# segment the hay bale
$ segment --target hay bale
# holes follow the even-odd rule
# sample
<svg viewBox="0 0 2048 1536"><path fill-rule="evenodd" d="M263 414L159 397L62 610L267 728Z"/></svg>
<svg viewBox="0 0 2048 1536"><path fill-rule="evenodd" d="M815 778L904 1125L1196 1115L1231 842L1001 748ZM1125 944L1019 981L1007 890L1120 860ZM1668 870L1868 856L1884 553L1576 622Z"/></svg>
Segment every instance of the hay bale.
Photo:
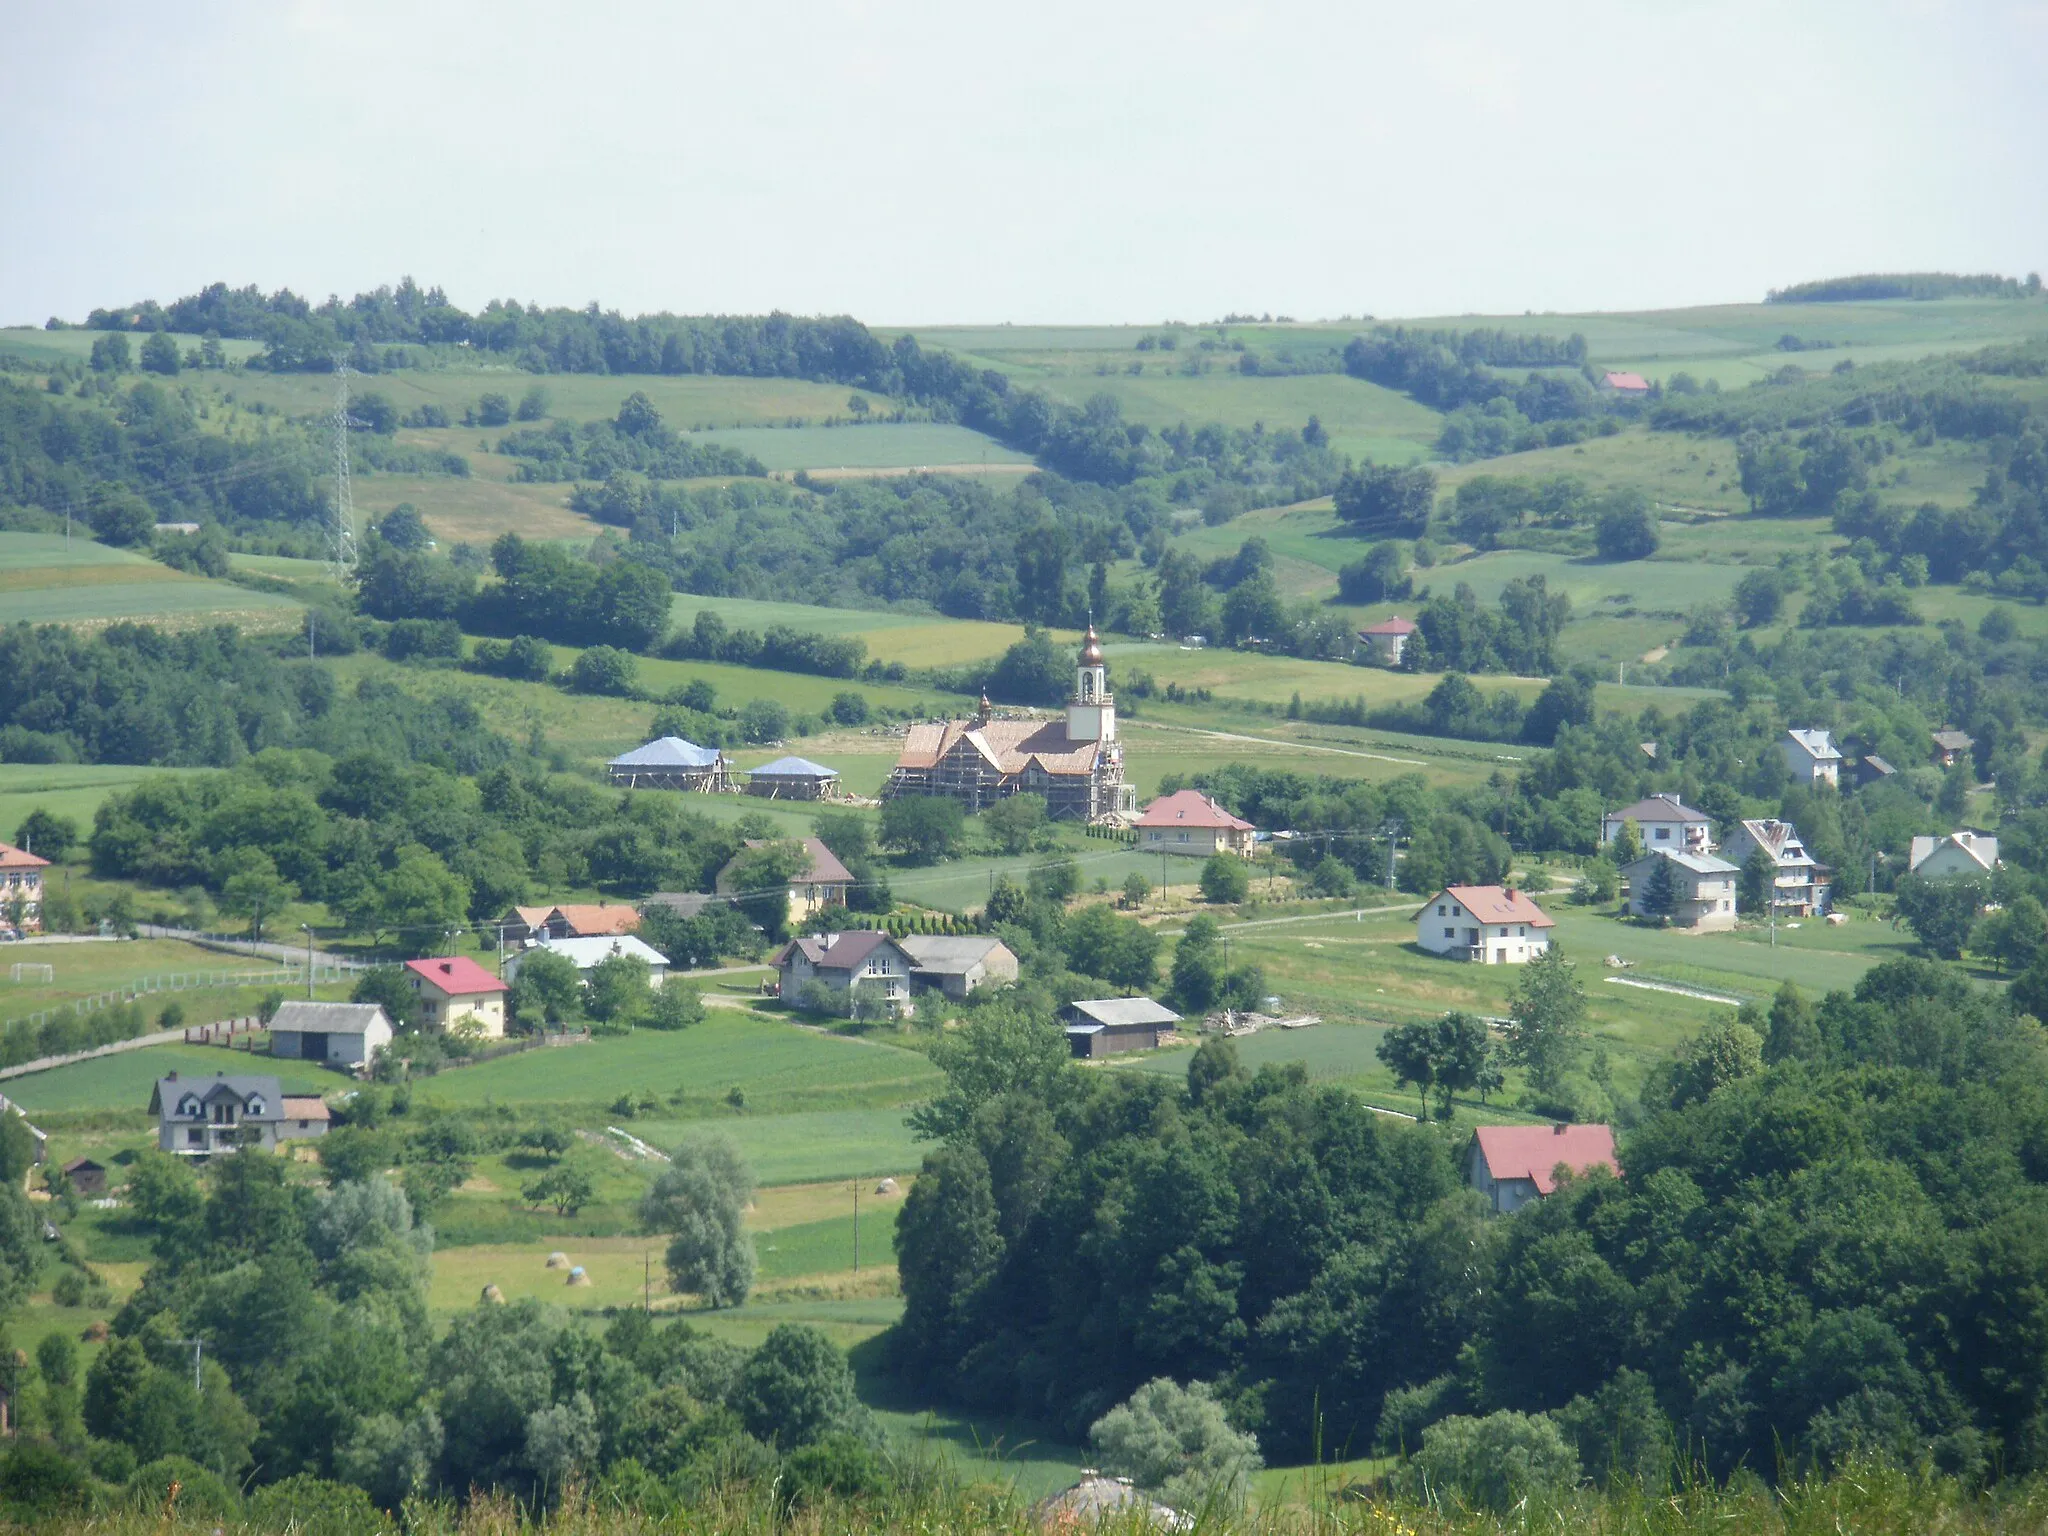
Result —
<svg viewBox="0 0 2048 1536"><path fill-rule="evenodd" d="M545 1268L552 1270L562 1270L570 1267L569 1259L565 1253L558 1251L549 1254L545 1262Z"/></svg>
<svg viewBox="0 0 2048 1536"><path fill-rule="evenodd" d="M88 1342L102 1342L110 1337L111 1331L108 1321L103 1319L93 1321L82 1331L81 1340Z"/></svg>
<svg viewBox="0 0 2048 1536"><path fill-rule="evenodd" d="M482 1290L480 1300L485 1303L497 1305L503 1305L507 1302L501 1288L496 1283L488 1283Z"/></svg>
<svg viewBox="0 0 2048 1536"><path fill-rule="evenodd" d="M874 1192L877 1196L889 1196L898 1193L899 1186L895 1178L884 1178L876 1186Z"/></svg>
<svg viewBox="0 0 2048 1536"><path fill-rule="evenodd" d="M592 1283L584 1267L579 1265L570 1269L566 1283L570 1286L588 1286Z"/></svg>

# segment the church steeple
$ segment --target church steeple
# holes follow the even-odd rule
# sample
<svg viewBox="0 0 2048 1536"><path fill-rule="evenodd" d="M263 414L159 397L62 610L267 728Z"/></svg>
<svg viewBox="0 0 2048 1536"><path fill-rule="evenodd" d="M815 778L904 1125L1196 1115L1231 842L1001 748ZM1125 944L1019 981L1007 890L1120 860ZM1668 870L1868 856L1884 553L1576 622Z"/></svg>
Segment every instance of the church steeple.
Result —
<svg viewBox="0 0 2048 1536"><path fill-rule="evenodd" d="M1068 736L1071 741L1112 742L1115 738L1114 698L1108 687L1102 647L1091 618L1084 639L1077 666L1075 691L1068 709Z"/></svg>

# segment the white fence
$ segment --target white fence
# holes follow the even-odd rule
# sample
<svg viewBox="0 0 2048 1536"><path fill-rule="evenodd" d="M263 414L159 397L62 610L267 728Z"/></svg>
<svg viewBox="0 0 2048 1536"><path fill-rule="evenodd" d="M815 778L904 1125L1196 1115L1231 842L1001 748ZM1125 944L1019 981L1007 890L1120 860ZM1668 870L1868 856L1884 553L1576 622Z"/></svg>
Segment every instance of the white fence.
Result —
<svg viewBox="0 0 2048 1536"><path fill-rule="evenodd" d="M307 984L307 969L302 965L253 970L203 970L160 973L137 978L119 987L4 1021L7 1029L24 1023L36 1027L65 1012L83 1015L161 994L240 987L268 986L304 988ZM354 973L355 967L315 965L312 975L313 982L339 982Z"/></svg>

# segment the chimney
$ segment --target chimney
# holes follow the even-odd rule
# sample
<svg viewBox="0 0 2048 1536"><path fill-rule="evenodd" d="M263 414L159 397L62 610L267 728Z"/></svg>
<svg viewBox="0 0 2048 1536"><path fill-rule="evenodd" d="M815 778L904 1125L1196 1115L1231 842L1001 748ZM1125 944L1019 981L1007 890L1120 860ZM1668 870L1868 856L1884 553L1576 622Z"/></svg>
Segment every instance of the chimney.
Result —
<svg viewBox="0 0 2048 1536"><path fill-rule="evenodd" d="M167 1073L166 1080L174 1082L178 1080L178 1074L175 1069Z"/></svg>
<svg viewBox="0 0 2048 1536"><path fill-rule="evenodd" d="M1558 1123L1553 1126L1553 1134L1560 1136L1566 1134L1568 1127L1565 1123Z"/></svg>

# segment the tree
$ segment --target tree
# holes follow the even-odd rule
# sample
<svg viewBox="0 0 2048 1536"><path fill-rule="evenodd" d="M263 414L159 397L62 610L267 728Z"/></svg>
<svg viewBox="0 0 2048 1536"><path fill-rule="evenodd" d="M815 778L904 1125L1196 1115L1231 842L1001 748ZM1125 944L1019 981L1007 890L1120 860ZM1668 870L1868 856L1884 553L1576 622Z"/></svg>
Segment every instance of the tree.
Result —
<svg viewBox="0 0 2048 1536"><path fill-rule="evenodd" d="M1147 1383L1090 1426L1089 1439L1104 1470L1131 1478L1134 1483L1185 1514L1200 1510L1213 1499L1230 1508L1244 1502L1250 1475L1264 1465L1254 1436L1233 1427L1210 1385L1198 1381L1185 1387L1164 1376Z"/></svg>
<svg viewBox="0 0 2048 1536"><path fill-rule="evenodd" d="M1680 1110L1691 1104L1704 1101L1720 1088L1753 1076L1763 1070L1763 1041L1749 1025L1737 1018L1721 1018L1707 1024L1685 1047L1674 1073L1671 1107Z"/></svg>
<svg viewBox="0 0 2048 1536"><path fill-rule="evenodd" d="M1031 848L1044 827L1046 819L1046 802L1041 795L1022 793L1001 799L981 812L978 820L998 852L1013 856L1025 853Z"/></svg>
<svg viewBox="0 0 2048 1536"><path fill-rule="evenodd" d="M92 344L88 363L95 373L126 373L131 365L131 356L127 337L118 333L97 337Z"/></svg>
<svg viewBox="0 0 2048 1536"><path fill-rule="evenodd" d="M521 959L511 988L509 1000L513 1014L521 1024L530 1028L541 1024L558 1025L577 1012L583 1000L582 977L575 964L564 955L538 948L526 953Z"/></svg>
<svg viewBox="0 0 2048 1536"><path fill-rule="evenodd" d="M1215 854L1205 861L1200 878L1200 889L1204 900L1212 904L1237 904L1247 899L1250 889L1250 875L1244 860L1232 854Z"/></svg>
<svg viewBox="0 0 2048 1536"><path fill-rule="evenodd" d="M410 1027L417 1022L419 1014L419 997L411 985L409 973L401 966L383 965L361 972L351 993L351 1001L380 1005L387 1017L396 1028Z"/></svg>
<svg viewBox="0 0 2048 1536"><path fill-rule="evenodd" d="M2022 892L2003 904L1999 911L1989 914L1976 925L1969 942L1970 950L1993 960L2005 973L2016 974L2025 971L2042 951L2048 935L2048 912L2033 894Z"/></svg>
<svg viewBox="0 0 2048 1536"><path fill-rule="evenodd" d="M78 828L76 822L70 818L57 815L41 807L31 810L15 830L14 841L17 846L55 863L63 860L77 842Z"/></svg>
<svg viewBox="0 0 2048 1536"><path fill-rule="evenodd" d="M1070 918L1065 927L1063 941L1069 967L1079 974L1098 977L1126 993L1147 993L1158 983L1157 962L1162 940L1156 931L1131 918L1117 917L1107 905L1098 904L1086 906Z"/></svg>
<svg viewBox="0 0 2048 1536"><path fill-rule="evenodd" d="M932 864L955 855L964 832L965 814L958 801L946 796L906 795L891 799L883 806L880 821L880 841L899 850L911 864Z"/></svg>
<svg viewBox="0 0 2048 1536"><path fill-rule="evenodd" d="M734 1391L734 1404L749 1434L785 1450L815 1444L838 1432L852 1431L863 1438L872 1433L871 1423L856 1394L853 1375L845 1354L821 1331L806 1324L779 1324L748 1360Z"/></svg>
<svg viewBox="0 0 2048 1536"><path fill-rule="evenodd" d="M471 887L428 848L415 842L398 848L394 864L373 899L376 927L396 934L400 945L416 954L430 954L440 949L448 934L463 927L468 919Z"/></svg>
<svg viewBox="0 0 2048 1536"><path fill-rule="evenodd" d="M618 433L628 436L644 436L658 432L665 424L658 410L644 392L636 390L623 401L612 425Z"/></svg>
<svg viewBox="0 0 2048 1536"><path fill-rule="evenodd" d="M1595 544L1602 558L1611 561L1646 560L1656 553L1660 540L1657 522L1645 498L1637 493L1626 498L1624 504L1615 506L1601 516L1595 530Z"/></svg>
<svg viewBox="0 0 2048 1536"><path fill-rule="evenodd" d="M865 724L871 716L871 707L865 695L851 690L843 690L834 694L828 709L829 718L835 723L846 726L859 726Z"/></svg>
<svg viewBox="0 0 2048 1536"><path fill-rule="evenodd" d="M1777 869L1776 862L1764 848L1756 846L1744 861L1738 880L1738 907L1742 912L1761 913L1774 898Z"/></svg>
<svg viewBox="0 0 2048 1536"><path fill-rule="evenodd" d="M558 1215L571 1216L596 1198L596 1182L590 1172L579 1164L563 1160L547 1170L541 1176L523 1187L522 1196L529 1205L547 1204L553 1207Z"/></svg>
<svg viewBox="0 0 2048 1536"><path fill-rule="evenodd" d="M1658 856L1641 882L1642 890L1631 892L1642 914L1661 923L1673 914L1681 897L1674 859Z"/></svg>
<svg viewBox="0 0 2048 1536"><path fill-rule="evenodd" d="M476 410L478 424L487 427L507 426L511 419L511 402L503 393L487 392L480 397Z"/></svg>
<svg viewBox="0 0 2048 1536"><path fill-rule="evenodd" d="M990 699L1003 703L1056 707L1071 697L1074 685L1074 662L1072 654L1055 645L1049 633L1035 625L1029 625L1025 637L1008 648L989 676L986 685Z"/></svg>
<svg viewBox="0 0 2048 1536"><path fill-rule="evenodd" d="M1171 973L1174 993L1185 1011L1197 1013L1206 1012L1220 1000L1226 983L1226 968L1221 939L1221 925L1208 913L1199 913L1190 919L1175 948Z"/></svg>
<svg viewBox="0 0 2048 1536"><path fill-rule="evenodd" d="M1789 980L1781 983L1771 1002L1762 1050L1762 1060L1771 1065L1790 1060L1804 1060L1817 1057L1821 1047L1814 1009L1794 983Z"/></svg>
<svg viewBox="0 0 2048 1536"><path fill-rule="evenodd" d="M1529 965L1510 1002L1509 1058L1527 1071L1531 1085L1546 1096L1557 1093L1583 1047L1586 1000L1575 971L1554 941Z"/></svg>
<svg viewBox="0 0 2048 1536"><path fill-rule="evenodd" d="M1026 889L1032 901L1063 905L1072 899L1080 892L1082 876L1078 862L1068 855L1058 854L1034 864L1027 874Z"/></svg>
<svg viewBox="0 0 2048 1536"><path fill-rule="evenodd" d="M1389 540L1375 544L1361 560L1347 564L1340 569L1338 579L1340 600L1350 603L1368 604L1404 600L1412 595L1413 583L1407 574L1405 553L1400 543Z"/></svg>
<svg viewBox="0 0 2048 1536"><path fill-rule="evenodd" d="M1553 1417L1502 1410L1479 1419L1455 1414L1424 1428L1421 1448L1401 1471L1411 1493L1420 1498L1438 1500L1453 1496L1473 1506L1505 1515L1532 1498L1561 1497L1577 1484L1581 1472L1578 1456Z"/></svg>
<svg viewBox="0 0 2048 1536"><path fill-rule="evenodd" d="M1929 879L1912 875L1900 881L1896 889L1896 910L1923 945L1941 959L1958 960L1976 923L1984 898L1981 882L1968 878Z"/></svg>
<svg viewBox="0 0 2048 1536"><path fill-rule="evenodd" d="M1418 1119L1429 1119L1428 1091L1434 1087L1437 1097L1436 1117L1441 1120L1451 1119L1453 1094L1477 1087L1486 1066L1490 1042L1484 1019L1455 1009L1436 1019L1411 1021L1388 1030L1377 1048L1378 1058L1394 1072L1397 1082L1416 1085L1422 1102Z"/></svg>
<svg viewBox="0 0 2048 1536"><path fill-rule="evenodd" d="M631 653L610 645L597 645L580 652L570 669L570 684L578 692L616 696L630 696L636 688L637 664Z"/></svg>
<svg viewBox="0 0 2048 1536"><path fill-rule="evenodd" d="M705 1008L698 989L680 980L672 971L661 987L655 990L650 1007L640 1022L647 1028L670 1031L688 1028L702 1022L705 1016Z"/></svg>
<svg viewBox="0 0 2048 1536"><path fill-rule="evenodd" d="M793 731L792 716L786 705L777 699L761 697L749 701L740 712L738 723L742 735L749 743L766 744L786 739Z"/></svg>
<svg viewBox="0 0 2048 1536"><path fill-rule="evenodd" d="M1120 891L1120 904L1127 909L1135 909L1143 905L1150 895L1152 888L1149 882L1143 874L1134 872L1126 876Z"/></svg>
<svg viewBox="0 0 2048 1536"><path fill-rule="evenodd" d="M642 1200L639 1214L648 1231L672 1235L665 1258L673 1290L697 1294L705 1305L715 1308L739 1305L751 1290L755 1269L754 1247L742 1221L755 1184L750 1169L733 1143L724 1137L685 1141Z"/></svg>
<svg viewBox="0 0 2048 1536"><path fill-rule="evenodd" d="M515 413L516 419L522 422L538 421L547 418L550 402L548 392L545 387L535 383L524 392Z"/></svg>
<svg viewBox="0 0 2048 1536"><path fill-rule="evenodd" d="M1644 846L1639 824L1632 819L1624 819L1610 846L1611 856L1618 869L1625 870L1644 856Z"/></svg>
<svg viewBox="0 0 2048 1536"><path fill-rule="evenodd" d="M1338 518L1368 531L1410 538L1426 534L1435 499L1436 481L1434 471L1422 466L1407 467L1381 466L1368 460L1344 474L1335 491L1334 502Z"/></svg>
<svg viewBox="0 0 2048 1536"><path fill-rule="evenodd" d="M412 553L425 552L433 542L432 537L415 505L408 502L400 504L382 518L377 527L378 536L387 544L403 552Z"/></svg>
<svg viewBox="0 0 2048 1536"><path fill-rule="evenodd" d="M139 361L142 371L169 376L178 375L181 365L180 354L175 340L168 333L154 332L144 341L140 350Z"/></svg>
<svg viewBox="0 0 2048 1536"><path fill-rule="evenodd" d="M1785 595L1784 577L1775 569L1766 568L1749 572L1734 586L1733 597L1735 609L1747 626L1760 627L1774 622L1782 611Z"/></svg>
<svg viewBox="0 0 2048 1536"><path fill-rule="evenodd" d="M250 938L262 939L265 917L272 917L299 893L294 883L281 877L271 856L262 849L244 846L228 850L216 866L215 874L220 883L219 907L223 914L248 918Z"/></svg>
<svg viewBox="0 0 2048 1536"><path fill-rule="evenodd" d="M782 839L739 850L725 872L726 881L741 911L767 934L771 942L780 942L788 933L790 891L793 883L809 869L810 855L799 841Z"/></svg>
<svg viewBox="0 0 2048 1536"><path fill-rule="evenodd" d="M591 1018L601 1023L630 1026L641 1018L652 1006L649 963L636 955L617 953L609 956L590 967L585 977L584 1008Z"/></svg>

